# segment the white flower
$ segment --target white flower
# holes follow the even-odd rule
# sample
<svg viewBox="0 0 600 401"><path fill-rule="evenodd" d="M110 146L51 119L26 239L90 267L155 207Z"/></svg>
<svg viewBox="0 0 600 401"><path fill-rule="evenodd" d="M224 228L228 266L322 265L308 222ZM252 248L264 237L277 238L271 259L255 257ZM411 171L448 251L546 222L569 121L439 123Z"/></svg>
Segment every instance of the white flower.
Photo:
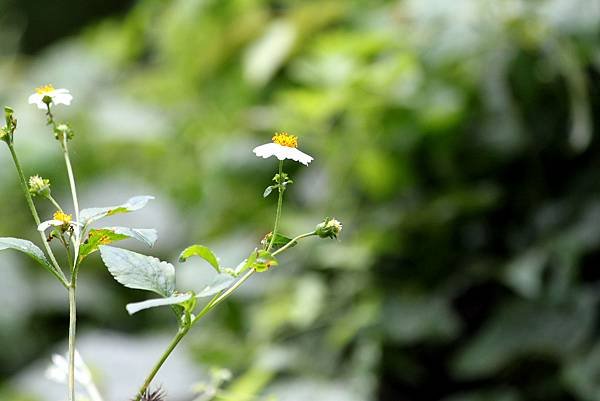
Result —
<svg viewBox="0 0 600 401"><path fill-rule="evenodd" d="M36 92L34 94L30 95L28 100L29 104L36 104L39 109L47 110L47 104L57 105L59 104L70 105L73 97L69 92L69 90L63 88L59 89L55 89L51 84L36 88Z"/></svg>
<svg viewBox="0 0 600 401"><path fill-rule="evenodd" d="M61 211L56 211L53 216L53 219L45 221L37 226L38 231L43 232L52 226L55 227L63 227L63 232L70 227L77 228L79 223L72 221L72 216Z"/></svg>
<svg viewBox="0 0 600 401"><path fill-rule="evenodd" d="M253 151L258 157L267 158L273 156L280 160L290 159L301 163L307 166L314 158L297 149L297 137L283 132L281 133L276 133L272 138L273 142L258 146L253 149Z"/></svg>
<svg viewBox="0 0 600 401"><path fill-rule="evenodd" d="M58 383L66 383L68 376L68 359L61 355L55 353L52 357L52 364L46 369L46 377ZM92 380L90 372L80 355L78 351L75 351L75 379L80 383L87 386Z"/></svg>
<svg viewBox="0 0 600 401"><path fill-rule="evenodd" d="M74 366L75 368L75 380L83 386L89 396L89 400L94 401L103 401L103 400L96 386L93 381L91 371L85 363L77 350L75 350ZM45 374L47 378L55 382L63 384L67 383L69 372L68 356L64 356L57 354L52 355L52 363L46 370ZM78 399L83 394L78 394Z"/></svg>

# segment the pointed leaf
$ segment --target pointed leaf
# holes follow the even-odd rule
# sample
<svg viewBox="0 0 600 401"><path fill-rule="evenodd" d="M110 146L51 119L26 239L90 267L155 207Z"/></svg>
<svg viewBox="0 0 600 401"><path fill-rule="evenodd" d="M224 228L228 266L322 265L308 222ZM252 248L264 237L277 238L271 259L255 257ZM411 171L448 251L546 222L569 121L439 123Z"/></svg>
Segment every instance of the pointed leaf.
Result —
<svg viewBox="0 0 600 401"><path fill-rule="evenodd" d="M155 198L152 196L138 196L130 198L125 204L110 207L90 208L81 210L80 215L80 222L84 224L88 224L105 217L120 213L125 213L138 210L144 207L148 201Z"/></svg>
<svg viewBox="0 0 600 401"><path fill-rule="evenodd" d="M219 263L217 258L213 252L207 247L202 245L192 245L187 248L180 254L179 259L180 262L185 262L189 257L194 256L198 256L205 260L218 272L220 272Z"/></svg>
<svg viewBox="0 0 600 401"><path fill-rule="evenodd" d="M90 230L88 237L82 245L81 245L79 253L82 259L85 257L98 250L98 245L108 245L115 242L130 238L136 239L152 247L157 238L157 232L153 229L136 229L125 227L106 227L108 228L94 229Z"/></svg>
<svg viewBox="0 0 600 401"><path fill-rule="evenodd" d="M265 198L269 196L272 192L275 187L276 189L276 186L267 186L263 194L264 199Z"/></svg>
<svg viewBox="0 0 600 401"><path fill-rule="evenodd" d="M235 278L227 274L218 274L212 281L212 282L199 292L196 296L198 298L211 296L227 288L234 282L235 282Z"/></svg>
<svg viewBox="0 0 600 401"><path fill-rule="evenodd" d="M13 249L25 253L37 262L47 268L52 270L53 268L47 260L43 252L35 245L31 242L26 240L16 238L8 237L2 237L0 240L0 250L9 249Z"/></svg>
<svg viewBox="0 0 600 401"><path fill-rule="evenodd" d="M157 258L118 248L103 245L99 246L102 259L110 272L117 281L126 287L151 291L166 297L172 295L175 289L175 270L172 264L161 261Z"/></svg>
<svg viewBox="0 0 600 401"><path fill-rule="evenodd" d="M272 250L276 250L286 245L290 242L292 241L292 239L279 233L277 233L273 242L272 249ZM263 245L263 247L267 248L271 240L272 233L268 233L261 241L261 245ZM290 245L290 247L294 247L297 243L297 241L294 242L294 243Z"/></svg>
<svg viewBox="0 0 600 401"><path fill-rule="evenodd" d="M158 237L156 229L140 229L125 227L107 227L104 229L110 230L117 234L124 235L128 237L132 238L144 243L150 247L154 245Z"/></svg>
<svg viewBox="0 0 600 401"><path fill-rule="evenodd" d="M172 297L152 299L140 302L132 303L126 305L126 308L129 314L132 315L142 310L161 306L176 305L188 301L192 297L192 293L187 293L183 294L179 294L171 296Z"/></svg>

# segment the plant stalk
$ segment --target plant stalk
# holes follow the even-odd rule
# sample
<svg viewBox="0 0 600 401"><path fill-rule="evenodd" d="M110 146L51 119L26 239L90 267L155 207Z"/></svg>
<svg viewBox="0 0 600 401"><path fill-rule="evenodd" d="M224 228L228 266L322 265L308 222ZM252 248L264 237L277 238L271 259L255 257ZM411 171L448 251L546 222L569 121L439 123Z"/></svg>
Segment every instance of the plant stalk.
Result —
<svg viewBox="0 0 600 401"><path fill-rule="evenodd" d="M275 240L279 226L279 223L281 214L283 199L283 193L285 189L280 181L278 184L278 200L276 216L274 226L271 237L271 240L267 248L267 253L271 250ZM279 181L283 180L282 179L283 167L283 160L279 160Z"/></svg>
<svg viewBox="0 0 600 401"><path fill-rule="evenodd" d="M36 224L36 230L40 223L40 219L28 188L24 174L13 145L9 142L8 146L17 171L22 189L28 206ZM57 278L66 289L69 285L67 279L60 267L47 241L44 233L38 231L45 249L51 261L53 268L51 268L44 266L47 270Z"/></svg>
<svg viewBox="0 0 600 401"><path fill-rule="evenodd" d="M68 346L68 355L69 359L68 370L68 397L69 401L75 401L75 368L74 364L75 358L76 325L76 280L73 278L68 290L69 296L69 323Z"/></svg>

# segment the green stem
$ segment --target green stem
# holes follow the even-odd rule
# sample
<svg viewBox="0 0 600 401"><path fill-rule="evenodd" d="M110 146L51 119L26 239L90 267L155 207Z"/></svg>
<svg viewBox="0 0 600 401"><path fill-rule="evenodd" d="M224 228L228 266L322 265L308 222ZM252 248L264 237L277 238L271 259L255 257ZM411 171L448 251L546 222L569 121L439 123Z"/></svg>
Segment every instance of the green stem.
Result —
<svg viewBox="0 0 600 401"><path fill-rule="evenodd" d="M69 288L69 346L69 374L68 379L69 397L69 401L75 401L75 379L74 375L75 367L75 361L76 323L76 306L75 291L77 283L77 279L79 262L79 249L81 241L81 233L79 223L79 207L73 171L69 155L67 135L63 135L61 143L68 175L73 203L76 223L74 230L75 237L74 246L74 255L71 262L71 284ZM48 106L48 111L50 114L50 109Z"/></svg>
<svg viewBox="0 0 600 401"><path fill-rule="evenodd" d="M279 163L279 173L278 192L278 200L276 216L274 226L272 233L271 240L267 248L267 253L271 250L275 240L279 226L279 223L281 214L283 199L283 192L285 191L285 187L281 183L283 171L283 159Z"/></svg>
<svg viewBox="0 0 600 401"><path fill-rule="evenodd" d="M56 200L50 195L47 195L46 198L54 205L57 210L63 212L63 210Z"/></svg>
<svg viewBox="0 0 600 401"><path fill-rule="evenodd" d="M272 256L276 256L277 254L281 253L286 250L290 247L293 246L294 243L303 238L311 236L316 235L316 231L311 231L313 232L310 232L299 235L292 239L284 246L272 253Z"/></svg>
<svg viewBox="0 0 600 401"><path fill-rule="evenodd" d="M68 380L69 386L68 397L69 401L75 401L75 368L74 364L75 356L76 326L76 281L74 277L69 287L69 324L68 347L69 364L68 369Z"/></svg>
<svg viewBox="0 0 600 401"><path fill-rule="evenodd" d="M24 174L12 143L9 143L8 146L14 163L19 177L21 186L26 199L26 201L34 220L36 224L36 230L40 223L40 219L28 188ZM68 281L61 269L49 245L43 232L39 232L46 251L52 263L52 266L43 265L46 269L58 279L65 288L68 288Z"/></svg>
<svg viewBox="0 0 600 401"><path fill-rule="evenodd" d="M152 381L167 359L179 343L185 336L189 330L189 326L182 326L178 331L176 335L171 342L168 347L162 355L159 360L155 365L143 384L138 393L134 399L134 401L139 401L150 385Z"/></svg>

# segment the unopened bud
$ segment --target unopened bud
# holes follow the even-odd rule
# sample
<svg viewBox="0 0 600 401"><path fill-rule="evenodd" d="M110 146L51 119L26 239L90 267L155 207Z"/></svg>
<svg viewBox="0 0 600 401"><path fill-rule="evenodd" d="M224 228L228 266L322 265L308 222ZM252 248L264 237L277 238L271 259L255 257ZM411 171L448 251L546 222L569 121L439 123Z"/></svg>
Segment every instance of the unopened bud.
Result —
<svg viewBox="0 0 600 401"><path fill-rule="evenodd" d="M327 217L324 221L316 226L315 232L319 237L324 238L329 238L334 239L339 235L343 228L342 223L335 219L336 218L331 218Z"/></svg>
<svg viewBox="0 0 600 401"><path fill-rule="evenodd" d="M46 197L50 195L51 192L50 187L50 181L39 176L37 175L29 177L29 191L33 197L38 195Z"/></svg>

